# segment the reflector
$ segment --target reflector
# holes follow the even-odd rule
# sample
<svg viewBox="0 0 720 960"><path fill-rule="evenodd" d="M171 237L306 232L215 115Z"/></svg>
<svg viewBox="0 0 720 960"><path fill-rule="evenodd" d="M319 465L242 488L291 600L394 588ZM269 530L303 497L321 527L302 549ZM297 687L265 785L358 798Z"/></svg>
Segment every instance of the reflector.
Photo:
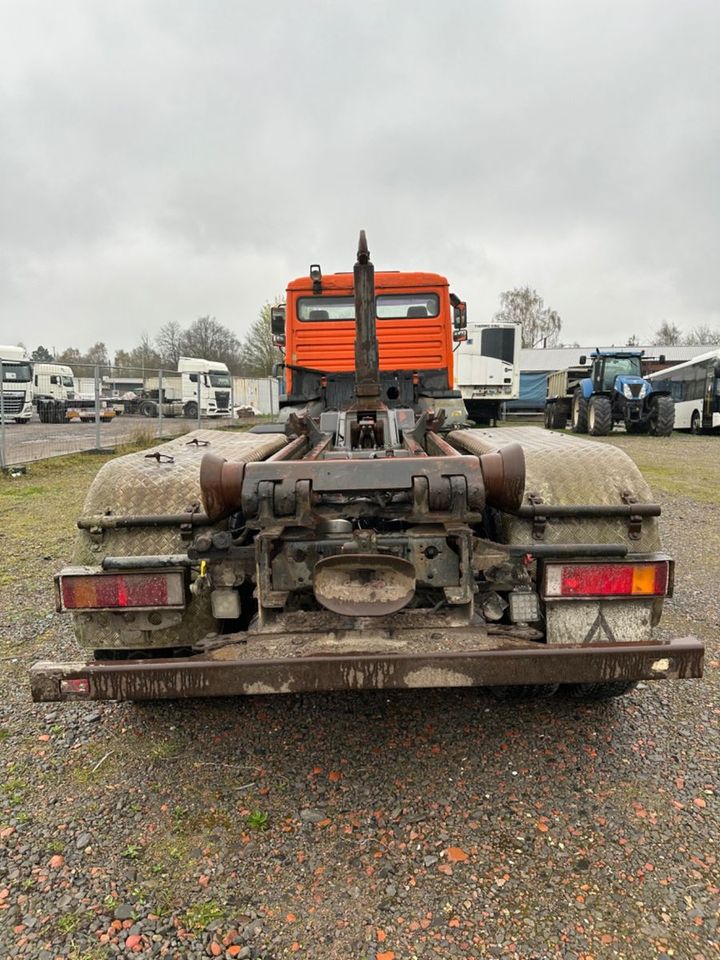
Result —
<svg viewBox="0 0 720 960"><path fill-rule="evenodd" d="M596 563L546 564L544 596L549 598L558 597L590 597L617 596L634 597L667 595L669 580L669 561L653 561L634 563Z"/></svg>
<svg viewBox="0 0 720 960"><path fill-rule="evenodd" d="M132 609L164 607L184 607L184 575L179 572L117 574L113 573L88 573L76 574L62 571L58 578L59 594L62 608L68 610Z"/></svg>
<svg viewBox="0 0 720 960"><path fill-rule="evenodd" d="M89 695L90 691L90 684L89 679L81 678L75 679L62 679L60 682L60 692L64 694L85 695Z"/></svg>

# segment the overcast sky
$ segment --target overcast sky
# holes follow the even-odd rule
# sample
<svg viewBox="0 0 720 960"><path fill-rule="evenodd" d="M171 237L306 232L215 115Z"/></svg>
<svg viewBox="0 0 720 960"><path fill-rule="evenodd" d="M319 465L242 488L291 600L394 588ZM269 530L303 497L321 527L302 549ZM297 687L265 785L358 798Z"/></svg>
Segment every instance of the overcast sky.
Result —
<svg viewBox="0 0 720 960"><path fill-rule="evenodd" d="M643 340L666 318L686 330L701 322L720 327L720 3L704 2L421 0L244 3L239 0L0 0L0 342L86 347L100 338L113 348L128 348L172 318L183 325L208 312L242 337L261 306L317 260L326 272L351 269L359 227L366 228L375 269L424 269L447 274L453 289L467 300L470 320L490 318L504 289L529 283L563 318L563 341L622 342L633 332Z"/></svg>

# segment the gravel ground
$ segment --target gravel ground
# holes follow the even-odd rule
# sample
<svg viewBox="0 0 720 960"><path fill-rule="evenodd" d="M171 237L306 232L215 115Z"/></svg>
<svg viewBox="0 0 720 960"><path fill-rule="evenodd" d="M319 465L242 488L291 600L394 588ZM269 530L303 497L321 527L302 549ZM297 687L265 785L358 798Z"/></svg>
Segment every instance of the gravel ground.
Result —
<svg viewBox="0 0 720 960"><path fill-rule="evenodd" d="M665 545L677 559L676 593L662 622L665 635L700 635L708 645L703 681L646 684L622 701L587 707L562 698L519 705L499 704L475 690L272 697L170 704L32 705L25 670L35 659L77 655L68 622L53 613L51 574L67 561L74 518L98 462L83 458L33 466L27 477L0 481L2 568L0 575L0 759L5 775L0 801L0 957L89 960L119 956L281 958L292 956L349 960L410 960L414 958L682 958L707 960L720 954L718 935L718 675L719 438L676 436L667 441L621 435L615 438L646 470L664 510Z"/></svg>

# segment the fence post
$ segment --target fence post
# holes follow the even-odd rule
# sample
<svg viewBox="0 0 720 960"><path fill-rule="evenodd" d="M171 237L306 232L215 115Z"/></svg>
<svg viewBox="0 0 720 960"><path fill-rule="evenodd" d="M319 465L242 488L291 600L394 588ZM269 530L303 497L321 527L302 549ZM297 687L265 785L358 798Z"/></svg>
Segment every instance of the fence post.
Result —
<svg viewBox="0 0 720 960"><path fill-rule="evenodd" d="M235 379L232 374L230 377L230 387L229 410L229 415L232 423L234 419L234 408L235 404L234 399L234 387Z"/></svg>
<svg viewBox="0 0 720 960"><path fill-rule="evenodd" d="M100 426L100 387L99 382L100 370L99 365L95 365L94 372L95 406L95 435L96 451L100 451L101 447Z"/></svg>
<svg viewBox="0 0 720 960"><path fill-rule="evenodd" d="M163 433L163 372L161 367L158 372L158 437L161 438Z"/></svg>
<svg viewBox="0 0 720 960"><path fill-rule="evenodd" d="M3 467L7 466L6 458L5 435L4 391L4 365L2 360L0 360L0 466Z"/></svg>
<svg viewBox="0 0 720 960"><path fill-rule="evenodd" d="M197 374L197 426L199 430L201 427L201 389L202 377L205 375L199 371Z"/></svg>

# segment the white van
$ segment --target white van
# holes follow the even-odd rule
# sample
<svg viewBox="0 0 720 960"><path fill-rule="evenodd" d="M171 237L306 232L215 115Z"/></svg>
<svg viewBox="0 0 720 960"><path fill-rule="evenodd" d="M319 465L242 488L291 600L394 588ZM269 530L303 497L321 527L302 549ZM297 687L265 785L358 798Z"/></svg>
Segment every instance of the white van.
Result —
<svg viewBox="0 0 720 960"><path fill-rule="evenodd" d="M32 364L24 349L16 346L0 346L0 362L2 366L2 376L0 380L0 389L1 393L0 408L3 420L7 422L13 420L17 423L23 424L28 422L32 416L33 383L32 378Z"/></svg>
<svg viewBox="0 0 720 960"><path fill-rule="evenodd" d="M69 400L75 399L76 392L73 371L69 366L51 363L33 363L34 399L42 399Z"/></svg>

